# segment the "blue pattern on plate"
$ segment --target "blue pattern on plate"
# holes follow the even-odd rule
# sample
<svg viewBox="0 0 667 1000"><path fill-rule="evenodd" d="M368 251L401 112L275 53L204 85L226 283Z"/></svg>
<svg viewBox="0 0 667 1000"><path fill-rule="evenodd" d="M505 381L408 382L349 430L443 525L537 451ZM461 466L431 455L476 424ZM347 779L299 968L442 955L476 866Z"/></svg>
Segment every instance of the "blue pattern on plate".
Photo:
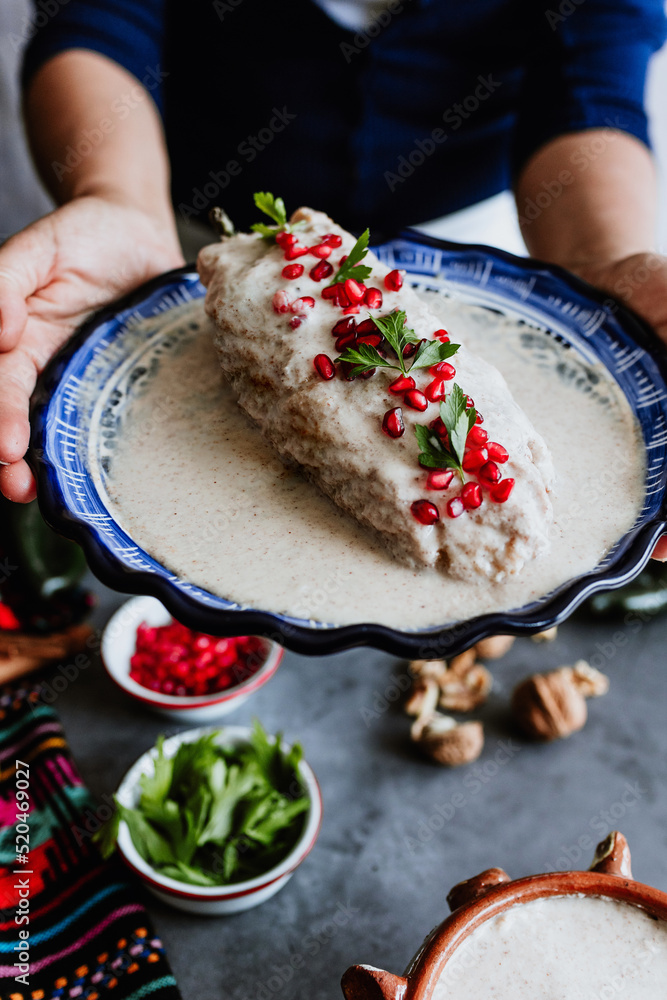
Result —
<svg viewBox="0 0 667 1000"><path fill-rule="evenodd" d="M641 570L664 527L667 484L667 376L660 348L653 346L651 332L614 300L588 288L561 270L484 247L466 247L408 234L375 250L384 263L406 270L417 287L455 291L458 296L499 311L506 311L574 346L589 360L600 360L618 381L641 425L648 456L645 502L636 523L593 571L516 611L482 616L468 622L416 632L399 631L372 624L341 627L274 614L234 604L176 577L133 542L115 521L88 470L96 467L102 483L111 461L123 398L140 388L157 357L177 344L160 338L159 313L205 294L193 270L183 269L155 280L113 308L95 316L47 368L33 398L31 461L38 477L40 506L48 522L83 545L91 567L105 583L123 591L152 594L162 600L176 617L193 627L220 634L248 633L265 634L301 652L326 653L366 643L407 657L451 655L484 636L500 632L535 632L565 618L590 593L625 583ZM157 319L148 327L145 344L128 353L128 332L138 320ZM95 419L101 426L100 440L94 448L88 431Z"/></svg>

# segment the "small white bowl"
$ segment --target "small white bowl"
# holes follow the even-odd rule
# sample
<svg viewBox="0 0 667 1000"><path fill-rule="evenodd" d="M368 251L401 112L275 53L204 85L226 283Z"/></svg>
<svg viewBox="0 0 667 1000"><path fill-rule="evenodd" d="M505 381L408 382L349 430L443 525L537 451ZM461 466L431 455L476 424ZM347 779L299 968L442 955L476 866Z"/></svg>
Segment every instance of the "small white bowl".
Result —
<svg viewBox="0 0 667 1000"><path fill-rule="evenodd" d="M283 648L274 641L266 640L267 654L265 661L252 676L230 688L207 695L174 696L152 691L130 678L130 659L135 651L137 626L143 622L154 627L168 624L173 617L161 602L150 596L139 596L128 600L112 615L104 629L101 642L101 656L104 667L111 678L122 690L160 715L180 723L202 723L214 721L241 706L251 694L266 683L276 671L284 654Z"/></svg>
<svg viewBox="0 0 667 1000"><path fill-rule="evenodd" d="M160 900L181 910L200 915L225 915L253 908L271 897L284 886L315 844L320 830L322 813L322 797L316 777L309 765L302 760L298 768L298 777L311 802L303 831L295 846L280 864L254 879L227 885L204 887L188 884L160 874L143 859L134 846L126 822L120 824L117 845L124 862L146 883L148 889ZM166 757L173 756L181 743L194 741L212 732L219 732L219 744L235 746L248 742L251 731L248 727L228 726L222 728L208 726L185 731L164 741L163 747ZM139 758L123 778L116 794L119 802L127 807L136 807L140 797L139 777L143 774L152 774L157 751L154 747Z"/></svg>

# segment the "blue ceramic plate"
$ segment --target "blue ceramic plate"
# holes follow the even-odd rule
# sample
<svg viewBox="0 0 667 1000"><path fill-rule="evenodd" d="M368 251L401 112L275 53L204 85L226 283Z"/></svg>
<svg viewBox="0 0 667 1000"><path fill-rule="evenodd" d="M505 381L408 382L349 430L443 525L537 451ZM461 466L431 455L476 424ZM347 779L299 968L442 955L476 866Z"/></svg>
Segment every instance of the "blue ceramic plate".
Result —
<svg viewBox="0 0 667 1000"><path fill-rule="evenodd" d="M367 644L401 656L449 656L488 635L500 633L530 634L562 621L591 593L624 585L641 571L666 524L667 432L667 365L651 331L621 305L558 269L485 247L450 244L409 233L375 251L387 265L406 269L420 288L441 289L446 284L468 300L496 310L511 312L571 344L589 360L600 360L618 381L641 425L649 458L644 506L632 530L624 535L596 568L533 603L507 613L491 614L429 630L401 631L370 623L342 627L289 617L231 603L177 577L143 550L119 527L90 476L90 462L104 462L103 451L90 448L91 413L101 394L117 405L143 371L140 354L129 355L124 337L129 321L153 316L205 293L191 267L161 276L87 323L46 369L33 396L31 461L38 480L39 502L45 518L55 529L81 543L93 572L106 584L120 591L155 595L181 622L212 634L264 634L301 653L322 654ZM113 405L101 413L113 432ZM142 350L150 350L150 337Z"/></svg>

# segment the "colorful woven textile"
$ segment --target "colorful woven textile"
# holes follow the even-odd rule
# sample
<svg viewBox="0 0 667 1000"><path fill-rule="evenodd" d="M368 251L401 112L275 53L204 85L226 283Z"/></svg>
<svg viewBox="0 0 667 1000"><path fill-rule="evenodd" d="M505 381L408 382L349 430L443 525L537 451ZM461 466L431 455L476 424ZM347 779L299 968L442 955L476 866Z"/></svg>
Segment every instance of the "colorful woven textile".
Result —
<svg viewBox="0 0 667 1000"><path fill-rule="evenodd" d="M90 836L109 812L109 805L98 808L83 784L65 740L63 729L53 709L39 701L40 686L17 685L0 690L0 1000L181 1000L161 942L155 934L135 886L128 884L125 871L119 861L103 862Z"/></svg>

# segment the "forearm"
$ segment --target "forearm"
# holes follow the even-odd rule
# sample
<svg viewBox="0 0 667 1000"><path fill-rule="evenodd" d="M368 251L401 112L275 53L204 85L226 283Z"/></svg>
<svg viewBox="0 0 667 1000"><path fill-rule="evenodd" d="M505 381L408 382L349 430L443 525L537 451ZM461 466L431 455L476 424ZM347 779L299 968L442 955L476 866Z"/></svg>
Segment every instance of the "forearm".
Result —
<svg viewBox="0 0 667 1000"><path fill-rule="evenodd" d="M173 230L173 219L169 188L169 164L159 115L149 92L127 71L102 55L86 50L70 50L53 57L41 67L31 82L24 103L26 125L33 155L44 184L59 204L90 194L100 195L140 208Z"/></svg>
<svg viewBox="0 0 667 1000"><path fill-rule="evenodd" d="M654 229L657 197L654 165L648 149L633 136L607 128L560 136L536 152L523 169L516 186L516 197L520 223L526 245L533 256L582 272L599 263L611 263L652 248L655 241Z"/></svg>

